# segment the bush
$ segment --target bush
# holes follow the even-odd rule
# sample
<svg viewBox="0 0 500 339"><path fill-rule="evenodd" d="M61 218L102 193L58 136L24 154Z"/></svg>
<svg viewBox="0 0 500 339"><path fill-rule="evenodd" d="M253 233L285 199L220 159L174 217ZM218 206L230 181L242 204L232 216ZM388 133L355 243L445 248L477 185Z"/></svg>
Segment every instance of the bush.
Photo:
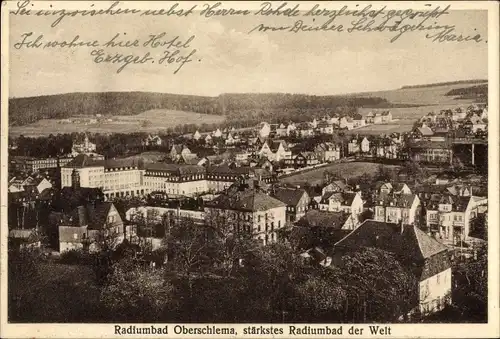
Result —
<svg viewBox="0 0 500 339"><path fill-rule="evenodd" d="M60 262L64 264L75 265L89 265L93 263L91 254L87 253L82 250L71 249L73 250L66 251L61 254L60 258Z"/></svg>

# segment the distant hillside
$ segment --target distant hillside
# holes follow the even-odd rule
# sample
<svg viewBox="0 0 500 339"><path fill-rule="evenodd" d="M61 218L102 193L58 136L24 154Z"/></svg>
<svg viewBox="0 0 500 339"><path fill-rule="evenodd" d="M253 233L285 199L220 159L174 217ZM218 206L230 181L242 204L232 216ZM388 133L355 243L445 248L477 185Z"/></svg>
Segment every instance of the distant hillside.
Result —
<svg viewBox="0 0 500 339"><path fill-rule="evenodd" d="M454 99L473 99L479 101L483 101L487 100L488 96L488 84L484 84L480 85L462 88L456 88L450 91L445 94L447 96L452 96L457 97Z"/></svg>
<svg viewBox="0 0 500 339"><path fill-rule="evenodd" d="M371 92L353 93L350 95L357 97L377 97L385 99L393 105L404 105L425 106L456 105L458 100L465 104L474 102L476 98L454 97L447 94L451 91L457 89L464 88L464 83L473 83L480 80L469 80L471 81L440 83L442 84L433 84L417 86L405 86L401 89Z"/></svg>
<svg viewBox="0 0 500 339"><path fill-rule="evenodd" d="M436 87L452 85L474 84L480 83L484 83L488 81L487 79L476 79L472 80L462 80L458 81L444 82L428 84L412 85L402 86L401 89L423 88Z"/></svg>
<svg viewBox="0 0 500 339"><path fill-rule="evenodd" d="M105 92L103 93L73 93L44 96L9 99L9 126L26 125L42 119L61 119L79 115L93 115L97 114L108 115L134 115L148 110L161 108L165 109L189 111L198 113L213 114L218 114L217 98L210 97L142 92Z"/></svg>
<svg viewBox="0 0 500 339"><path fill-rule="evenodd" d="M343 112L355 112L356 108L363 107L373 107L388 108L394 106L385 99L377 97L329 96L315 96L300 94L265 93L261 94L224 94L214 97L144 92L106 92L102 93L72 93L56 95L9 99L9 126L22 126L36 122L42 119L62 119L82 115L93 115L98 114L114 116L119 115L136 115L148 110L161 109L209 114L226 115L230 121L235 120L244 123L250 123L245 115L258 116L265 119L270 115L274 116L276 110L283 112L283 117L287 115L286 111L293 110L295 114L314 113L313 111L331 110L341 107Z"/></svg>

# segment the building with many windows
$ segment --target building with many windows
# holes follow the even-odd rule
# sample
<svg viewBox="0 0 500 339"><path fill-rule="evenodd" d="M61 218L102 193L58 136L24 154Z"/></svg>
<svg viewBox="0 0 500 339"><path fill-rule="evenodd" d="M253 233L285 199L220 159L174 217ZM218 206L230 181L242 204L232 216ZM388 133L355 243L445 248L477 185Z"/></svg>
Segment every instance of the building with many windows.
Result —
<svg viewBox="0 0 500 339"><path fill-rule="evenodd" d="M146 192L164 192L171 196L192 196L206 192L208 190L206 178L206 171L203 166L160 163L146 165L144 177L144 184Z"/></svg>
<svg viewBox="0 0 500 339"><path fill-rule="evenodd" d="M235 232L246 232L251 234L264 245L277 241L277 230L285 226L286 220L286 204L268 195L261 189L259 185L248 185L244 183L236 183L232 187L215 199L209 202L205 206L205 213L208 220L213 220L215 224L226 224L233 225ZM220 219L220 223L216 221Z"/></svg>
<svg viewBox="0 0 500 339"><path fill-rule="evenodd" d="M106 198L111 198L121 196L131 196L144 194L144 190L143 177L144 171L137 162L125 159L119 160L96 160L85 154L80 154L69 163L61 168L61 188L73 186L73 181L78 180L78 187L97 188L102 188Z"/></svg>

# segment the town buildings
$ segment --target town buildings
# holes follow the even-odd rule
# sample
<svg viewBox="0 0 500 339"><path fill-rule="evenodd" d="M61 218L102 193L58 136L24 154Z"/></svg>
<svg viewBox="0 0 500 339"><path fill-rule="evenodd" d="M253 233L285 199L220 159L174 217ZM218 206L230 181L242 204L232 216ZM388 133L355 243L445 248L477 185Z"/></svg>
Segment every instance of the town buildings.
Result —
<svg viewBox="0 0 500 339"><path fill-rule="evenodd" d="M271 196L286 204L286 222L294 222L298 220L305 215L305 213L309 210L311 198L309 196L306 190L299 188L295 188L279 187L271 190L272 192Z"/></svg>
<svg viewBox="0 0 500 339"><path fill-rule="evenodd" d="M215 199L205 204L205 212L208 218L212 220L224 219L227 224L234 225L235 232L245 232L250 234L257 239L264 245L278 241L277 231L286 225L286 209L287 205L279 200L265 193L262 189L261 183L246 188L244 183L236 183L232 188L225 192Z"/></svg>
<svg viewBox="0 0 500 339"><path fill-rule="evenodd" d="M393 253L401 263L414 277L415 283L411 288L413 297L410 299L413 306L409 313L425 315L441 310L451 303L452 273L450 255L447 247L426 234L414 225L407 225L370 220L366 220L357 228L343 239L336 243L334 247L334 264L342 266L342 255L368 247L378 248Z"/></svg>
<svg viewBox="0 0 500 339"><path fill-rule="evenodd" d="M104 193L107 198L130 195L139 195L144 194L144 183L143 181L144 169L139 167L138 163L132 160L120 159L122 160L96 160L85 154L81 154L76 157L69 163L61 168L61 188L74 186L92 188L102 188Z"/></svg>

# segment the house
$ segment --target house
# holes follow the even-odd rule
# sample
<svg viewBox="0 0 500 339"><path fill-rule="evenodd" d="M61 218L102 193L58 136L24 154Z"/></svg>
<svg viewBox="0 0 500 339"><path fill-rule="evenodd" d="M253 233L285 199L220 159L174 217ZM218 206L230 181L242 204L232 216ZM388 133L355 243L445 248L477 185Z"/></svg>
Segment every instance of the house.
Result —
<svg viewBox="0 0 500 339"><path fill-rule="evenodd" d="M343 212L347 213L352 216L353 220L358 220L359 215L363 212L363 207L364 203L361 197L361 192L340 192L336 193L332 192L326 192L322 197L321 201L319 205L319 209L323 211L338 212Z"/></svg>
<svg viewBox="0 0 500 339"><path fill-rule="evenodd" d="M201 139L202 136L201 135L197 129L196 131L193 135L193 139L197 141Z"/></svg>
<svg viewBox="0 0 500 339"><path fill-rule="evenodd" d="M322 142L315 147L314 151L318 159L322 162L332 162L340 159L340 147L332 143L328 142Z"/></svg>
<svg viewBox="0 0 500 339"><path fill-rule="evenodd" d="M352 214L345 212L340 211L336 212L325 211L319 210L310 210L296 224L301 226L306 225L310 227L326 227L333 228L344 231L342 233L345 237L350 231L355 229L359 224L358 220L354 218Z"/></svg>
<svg viewBox="0 0 500 339"><path fill-rule="evenodd" d="M292 154L284 141L275 141L271 142L265 141L262 147L259 152L259 155L267 158L272 161L280 161L284 159L290 159Z"/></svg>
<svg viewBox="0 0 500 339"><path fill-rule="evenodd" d="M280 187L272 189L272 197L273 197L286 204L286 222L294 222L300 219L307 212L311 200L308 194L304 189L298 188L289 188Z"/></svg>
<svg viewBox="0 0 500 339"><path fill-rule="evenodd" d="M292 166L296 168L299 168L313 166L320 164L320 160L319 160L314 152L302 152L297 155L296 156L289 159L285 159L285 165Z"/></svg>
<svg viewBox="0 0 500 339"><path fill-rule="evenodd" d="M393 118L392 115L393 114L389 111L383 111L381 114L383 124L384 123L391 122Z"/></svg>
<svg viewBox="0 0 500 339"><path fill-rule="evenodd" d="M412 224L419 222L420 204L420 200L416 194L392 194L386 195L380 195L374 199L374 220L392 223L397 223L402 222L405 224Z"/></svg>
<svg viewBox="0 0 500 339"><path fill-rule="evenodd" d="M22 249L23 248L38 248L41 246L40 235L36 229L10 229L8 235L8 243L9 249L12 248Z"/></svg>
<svg viewBox="0 0 500 339"><path fill-rule="evenodd" d="M382 122L382 117L380 113L378 112L374 112L370 111L366 116L366 123L371 124L378 124Z"/></svg>
<svg viewBox="0 0 500 339"><path fill-rule="evenodd" d="M143 141L143 145L146 146L161 146L162 144L162 139L157 135L148 135L148 137Z"/></svg>
<svg viewBox="0 0 500 339"><path fill-rule="evenodd" d="M268 195L261 188L259 183L255 183L251 185L245 182L239 182L230 187L227 191L223 193L213 200L205 204L205 212L209 220L215 219L224 218L227 223L233 225L234 232L245 232L250 234L258 240L264 245L278 241L277 231L286 225L286 209L287 205L279 200Z"/></svg>
<svg viewBox="0 0 500 339"><path fill-rule="evenodd" d="M322 189L322 196L323 196L327 193L337 193L344 192L353 193L352 189L345 181L341 180L337 180L330 183L324 187Z"/></svg>
<svg viewBox="0 0 500 339"><path fill-rule="evenodd" d="M233 136L230 132L225 139L225 144L229 146L231 146L239 142L238 138L234 137Z"/></svg>
<svg viewBox="0 0 500 339"><path fill-rule="evenodd" d="M361 142L361 152L364 153L369 153L370 151L370 141L365 137L364 137Z"/></svg>
<svg viewBox="0 0 500 339"><path fill-rule="evenodd" d="M222 137L222 133L220 129L218 128L217 127L216 131L213 132L213 137L216 138L220 138Z"/></svg>
<svg viewBox="0 0 500 339"><path fill-rule="evenodd" d="M283 137L288 136L288 132L287 127L285 124L281 123L276 129L276 135L280 137Z"/></svg>
<svg viewBox="0 0 500 339"><path fill-rule="evenodd" d="M192 154L190 150L187 146L179 144L175 145L173 145L171 149L169 154L171 159L177 159L181 157L183 155L190 155Z"/></svg>
<svg viewBox="0 0 500 339"><path fill-rule="evenodd" d="M339 122L339 128L342 129L346 129L350 130L354 128L354 123L352 118L343 116L345 117L342 117Z"/></svg>
<svg viewBox="0 0 500 339"><path fill-rule="evenodd" d="M59 250L61 253L72 249L87 249L91 251L99 251L103 245L114 247L123 241L124 237L124 227L122 219L112 202L101 202L99 203L89 204L85 206L79 206L67 215L62 215L58 222L59 236Z"/></svg>
<svg viewBox="0 0 500 339"><path fill-rule="evenodd" d="M208 145L212 144L213 140L212 141L212 136L209 134L207 134L204 140L207 145Z"/></svg>
<svg viewBox="0 0 500 339"><path fill-rule="evenodd" d="M423 139L427 139L434 135L434 131L424 123L422 126L417 128L413 133L413 137L418 140Z"/></svg>
<svg viewBox="0 0 500 339"><path fill-rule="evenodd" d="M361 140L357 136L355 137L349 141L348 146L348 154L358 154L361 150Z"/></svg>
<svg viewBox="0 0 500 339"><path fill-rule="evenodd" d="M448 248L423 232L414 225L397 224L371 220L366 220L352 232L334 245L333 263L337 266L342 266L342 256L369 247L373 247L393 253L400 262L412 275L415 279L411 300L414 308L408 313L414 313L426 315L440 310L451 303L452 269Z"/></svg>
<svg viewBox="0 0 500 339"><path fill-rule="evenodd" d="M318 123L315 117L312 122L310 124L313 129L316 129L318 127Z"/></svg>
<svg viewBox="0 0 500 339"><path fill-rule="evenodd" d="M472 196L462 196L442 195L438 201L431 201L426 207L426 225L430 233L443 242L452 243L456 243L460 241L468 241L470 230L470 221L478 215L481 206L487 206L487 198Z"/></svg>
<svg viewBox="0 0 500 339"><path fill-rule="evenodd" d="M409 148L410 156L413 160L418 162L441 163L451 163L452 159L452 150L447 142L441 142L421 141L423 142L413 143L409 144Z"/></svg>
<svg viewBox="0 0 500 339"><path fill-rule="evenodd" d="M390 138L383 138L379 139L372 143L372 152L376 157L390 159L397 159L399 156L399 146Z"/></svg>
<svg viewBox="0 0 500 339"><path fill-rule="evenodd" d="M333 124L331 124L326 121L320 121L317 125L317 130L322 134L333 134L334 131Z"/></svg>
<svg viewBox="0 0 500 339"><path fill-rule="evenodd" d="M352 118L353 124L353 128L362 127L366 125L366 122L362 115L358 114L355 114Z"/></svg>
<svg viewBox="0 0 500 339"><path fill-rule="evenodd" d="M271 132L271 126L266 122L262 122L264 123L261 123L259 131L259 136L263 137L261 138L268 138Z"/></svg>
<svg viewBox="0 0 500 339"><path fill-rule="evenodd" d="M307 123L301 123L299 124L298 124L295 130L296 135L303 138L310 137L314 135L314 129Z"/></svg>

